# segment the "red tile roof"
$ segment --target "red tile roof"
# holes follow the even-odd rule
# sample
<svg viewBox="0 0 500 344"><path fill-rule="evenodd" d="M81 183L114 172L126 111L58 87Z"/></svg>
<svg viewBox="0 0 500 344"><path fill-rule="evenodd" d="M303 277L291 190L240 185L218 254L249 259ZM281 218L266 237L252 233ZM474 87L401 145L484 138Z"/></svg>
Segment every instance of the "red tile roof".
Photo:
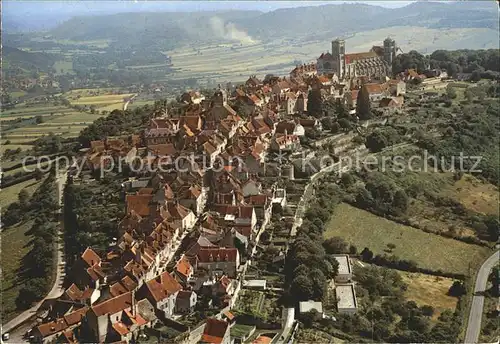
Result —
<svg viewBox="0 0 500 344"><path fill-rule="evenodd" d="M128 291L120 282L117 282L110 286L110 293L112 297L114 297L124 294Z"/></svg>
<svg viewBox="0 0 500 344"><path fill-rule="evenodd" d="M69 314L64 316L64 319L68 325L69 326L71 326L79 323L82 319L82 318L88 310L90 308L86 307L83 307Z"/></svg>
<svg viewBox="0 0 500 344"><path fill-rule="evenodd" d="M126 195L127 212L133 211L140 216L146 217L150 215L150 203L153 199L153 195L149 194L141 194L139 195Z"/></svg>
<svg viewBox="0 0 500 344"><path fill-rule="evenodd" d="M235 318L234 314L229 311L227 311L223 313L230 321L234 319Z"/></svg>
<svg viewBox="0 0 500 344"><path fill-rule="evenodd" d="M258 194L260 195L254 195L248 196L246 200L248 204L253 205L265 205L268 201L268 196L263 194Z"/></svg>
<svg viewBox="0 0 500 344"><path fill-rule="evenodd" d="M130 332L126 325L121 322L117 322L112 325L112 326L115 331L122 336L124 336L128 334Z"/></svg>
<svg viewBox="0 0 500 344"><path fill-rule="evenodd" d="M152 152L154 154L160 156L171 156L176 154L177 152L173 144L169 143L164 144L148 145L148 150Z"/></svg>
<svg viewBox="0 0 500 344"><path fill-rule="evenodd" d="M95 264L99 264L101 261L100 257L89 247L84 251L84 252L81 257L87 264L88 266L92 266Z"/></svg>
<svg viewBox="0 0 500 344"><path fill-rule="evenodd" d="M70 300L74 301L79 300L82 296L83 292L73 283L68 289L66 289L65 293L68 297Z"/></svg>
<svg viewBox="0 0 500 344"><path fill-rule="evenodd" d="M128 308L132 306L132 295L131 291L126 293L118 296L105 301L91 307L92 311L97 315L95 316L100 316L108 314L113 314Z"/></svg>
<svg viewBox="0 0 500 344"><path fill-rule="evenodd" d="M259 337L252 342L252 344L267 344L271 343L272 339L272 338L262 335L259 336Z"/></svg>
<svg viewBox="0 0 500 344"><path fill-rule="evenodd" d="M60 318L56 320L48 323L42 324L37 327L37 329L40 333L42 337L47 337L47 336L55 334L68 328L68 326L66 322L63 318Z"/></svg>
<svg viewBox="0 0 500 344"><path fill-rule="evenodd" d="M200 262L207 263L214 261L221 261L236 262L238 254L238 250L235 248L225 248L218 247L214 248L200 248L197 256Z"/></svg>
<svg viewBox="0 0 500 344"><path fill-rule="evenodd" d="M371 51L372 52L367 52L355 53L347 54L345 55L346 63L352 63L353 61L366 59L373 58L378 56L375 52Z"/></svg>
<svg viewBox="0 0 500 344"><path fill-rule="evenodd" d="M164 272L159 276L151 280L146 282L147 287L154 299L158 302L174 294L182 289L182 287L168 272Z"/></svg>
<svg viewBox="0 0 500 344"><path fill-rule="evenodd" d="M175 267L177 272L186 277L190 275L192 273L193 269L192 265L189 263L188 259L184 256L182 256L182 257L178 262Z"/></svg>
<svg viewBox="0 0 500 344"><path fill-rule="evenodd" d="M215 319L216 318L209 318L206 323L204 331L202 337L202 342L217 344L221 343L227 330L229 325L227 322Z"/></svg>
<svg viewBox="0 0 500 344"><path fill-rule="evenodd" d="M371 94L380 94L386 90L387 86L383 84L369 83L370 84L365 84L364 87L366 87L370 95Z"/></svg>

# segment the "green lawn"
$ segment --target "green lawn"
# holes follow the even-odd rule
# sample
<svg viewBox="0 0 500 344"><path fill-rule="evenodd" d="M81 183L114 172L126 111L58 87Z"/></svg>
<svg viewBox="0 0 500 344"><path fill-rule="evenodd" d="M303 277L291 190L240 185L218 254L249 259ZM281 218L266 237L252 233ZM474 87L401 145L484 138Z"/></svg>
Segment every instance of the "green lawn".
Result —
<svg viewBox="0 0 500 344"><path fill-rule="evenodd" d="M359 252L366 246L376 254L383 254L390 242L396 246L392 253L402 259L413 260L421 267L448 272L467 274L469 270L469 263L471 269L476 269L491 252L489 249L475 245L468 244L455 240L424 232L418 229L398 224L392 221L379 217L368 212L343 203L337 206L325 232L325 237L339 236L357 247Z"/></svg>

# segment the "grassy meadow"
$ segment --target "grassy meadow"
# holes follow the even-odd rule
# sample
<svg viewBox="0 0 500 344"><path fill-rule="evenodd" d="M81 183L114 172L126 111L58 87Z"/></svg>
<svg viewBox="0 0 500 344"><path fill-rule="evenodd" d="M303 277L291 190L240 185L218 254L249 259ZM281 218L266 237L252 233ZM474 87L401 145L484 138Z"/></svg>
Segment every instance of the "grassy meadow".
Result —
<svg viewBox="0 0 500 344"><path fill-rule="evenodd" d="M0 208L5 209L9 205L14 202L18 200L18 195L21 190L25 189L31 196L41 184L41 181L37 181L34 179L28 180L14 185L0 190Z"/></svg>
<svg viewBox="0 0 500 344"><path fill-rule="evenodd" d="M28 221L9 228L2 232L2 248L1 252L2 270L2 315L7 319L13 318L17 314L15 301L23 285L23 281L19 279L19 270L22 266L22 260L31 249L32 247L31 241L34 237L28 234L32 225L32 221Z"/></svg>
<svg viewBox="0 0 500 344"><path fill-rule="evenodd" d="M399 272L407 286L407 290L405 292L405 297L409 300L416 302L418 306L431 305L435 310L433 317L433 319L437 319L444 310L448 309L454 312L455 310L458 299L455 297L448 295L448 291L453 283L453 279L441 277L442 276L434 276L418 273L410 273L401 271Z"/></svg>
<svg viewBox="0 0 500 344"><path fill-rule="evenodd" d="M400 258L415 261L420 267L447 272L469 274L469 263L471 269L477 268L492 251L484 247L468 244L455 240L424 232L415 228L402 225L349 205L342 203L336 207L331 219L326 228L325 237L339 236L357 247L360 252L366 246L376 254L385 254L389 243L396 246L391 252Z"/></svg>

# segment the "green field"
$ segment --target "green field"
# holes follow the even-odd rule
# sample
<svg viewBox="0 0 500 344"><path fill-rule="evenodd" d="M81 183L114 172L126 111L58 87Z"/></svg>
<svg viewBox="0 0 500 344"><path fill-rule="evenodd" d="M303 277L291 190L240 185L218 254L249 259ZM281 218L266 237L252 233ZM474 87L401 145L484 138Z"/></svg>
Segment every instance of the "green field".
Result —
<svg viewBox="0 0 500 344"><path fill-rule="evenodd" d="M34 179L32 179L0 190L0 208L3 209L5 208L13 202L18 200L18 195L21 190L26 189L30 195L34 193L41 183L41 181L37 181Z"/></svg>
<svg viewBox="0 0 500 344"><path fill-rule="evenodd" d="M18 149L16 148L21 148L22 151L28 150L32 148L34 146L30 145L26 145L12 144L1 144L0 147L0 155L4 153L7 149L14 150Z"/></svg>
<svg viewBox="0 0 500 344"><path fill-rule="evenodd" d="M332 49L328 40L314 40L297 37L296 40L275 40L267 42L253 42L242 44L213 44L209 46L193 44L189 47L181 48L164 52L172 58L173 68L177 71L167 76L171 79L195 78L199 79L216 78L220 80L243 81L247 79L250 74L257 74L260 78L269 73L280 75L286 75L295 67L294 60L303 63L313 62L321 53ZM380 45L385 37L391 36L396 41L403 51L417 50L421 52L431 52L438 49L445 49L454 50L464 46L477 49L494 48L498 46L497 31L490 29L468 28L455 28L446 30L407 26L400 26L360 32L354 34L346 38L346 50L350 53L368 51L375 45Z"/></svg>
<svg viewBox="0 0 500 344"><path fill-rule="evenodd" d="M56 74L60 74L58 75L65 74L74 74L73 69L73 64L71 60L61 60L55 62L53 67L56 71Z"/></svg>
<svg viewBox="0 0 500 344"><path fill-rule="evenodd" d="M114 110L122 110L124 105L124 103L122 102L117 102L119 103L115 103L103 106L98 107L98 109L96 110L102 111L106 111L111 112Z"/></svg>
<svg viewBox="0 0 500 344"><path fill-rule="evenodd" d="M10 140L12 144L33 140L44 135L51 133L65 137L73 137L78 136L79 132L100 117L100 114L92 114L88 112L80 111L61 105L56 107L50 103L45 106L38 105L34 106L19 105L14 109L2 113L1 119L5 121L39 116L43 116L43 123L37 124L33 121L29 122L20 123L18 127L3 131L3 139ZM122 108L122 103L115 105L118 108ZM101 99L107 95L100 97L90 97ZM116 99L116 96L111 96L111 99Z"/></svg>
<svg viewBox="0 0 500 344"><path fill-rule="evenodd" d="M325 237L339 236L357 247L360 252L366 246L376 254L384 254L388 244L392 243L396 246L392 253L401 259L414 260L420 267L456 273L468 274L469 268L474 269L479 266L486 257L491 253L489 249L475 245L468 244L455 240L424 232L415 228L398 224L392 221L379 217L368 212L342 203L335 210L330 221L326 227Z"/></svg>
<svg viewBox="0 0 500 344"><path fill-rule="evenodd" d="M11 117L19 118L32 117L39 115L49 115L53 113L55 114L59 114L70 111L75 111L63 105L51 105L47 104L45 105L38 105L34 106L18 105L14 109L6 111L2 111L1 116L2 121L8 119L6 118L12 119Z"/></svg>
<svg viewBox="0 0 500 344"><path fill-rule="evenodd" d="M19 279L19 271L23 257L30 251L32 246L30 242L33 237L27 234L32 225L31 220L9 228L2 232L2 248L1 252L2 270L2 316L6 319L11 319L17 314L15 301L23 285L23 281Z"/></svg>
<svg viewBox="0 0 500 344"><path fill-rule="evenodd" d="M72 104L77 105L105 105L117 103L123 103L123 99L130 97L134 94L128 93L126 94L111 94L107 95L89 96L83 96L77 99L71 101Z"/></svg>

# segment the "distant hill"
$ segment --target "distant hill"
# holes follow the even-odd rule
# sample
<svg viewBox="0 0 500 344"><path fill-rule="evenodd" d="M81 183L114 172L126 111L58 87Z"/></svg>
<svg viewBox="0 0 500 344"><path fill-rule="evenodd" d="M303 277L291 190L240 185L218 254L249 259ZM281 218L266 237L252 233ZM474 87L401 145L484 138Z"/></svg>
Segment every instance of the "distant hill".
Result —
<svg viewBox="0 0 500 344"><path fill-rule="evenodd" d="M54 54L50 54L34 52L28 52L20 50L19 49L7 46L2 46L2 55L4 66L6 65L9 69L20 68L26 71L41 71L45 72L49 71L57 60L60 57Z"/></svg>
<svg viewBox="0 0 500 344"><path fill-rule="evenodd" d="M340 4L279 9L271 12L245 11L175 13L171 12L157 13L123 13L111 15L72 18L51 31L52 36L62 39L81 40L91 40L108 39L126 44L162 42L170 47L182 45L196 41L208 43L213 41L257 39L261 41L267 41L279 39L322 39L359 32L395 26L415 26L431 28L488 28L498 30L498 9L495 2L469 1L447 3L417 2L401 8L392 9L364 4Z"/></svg>

